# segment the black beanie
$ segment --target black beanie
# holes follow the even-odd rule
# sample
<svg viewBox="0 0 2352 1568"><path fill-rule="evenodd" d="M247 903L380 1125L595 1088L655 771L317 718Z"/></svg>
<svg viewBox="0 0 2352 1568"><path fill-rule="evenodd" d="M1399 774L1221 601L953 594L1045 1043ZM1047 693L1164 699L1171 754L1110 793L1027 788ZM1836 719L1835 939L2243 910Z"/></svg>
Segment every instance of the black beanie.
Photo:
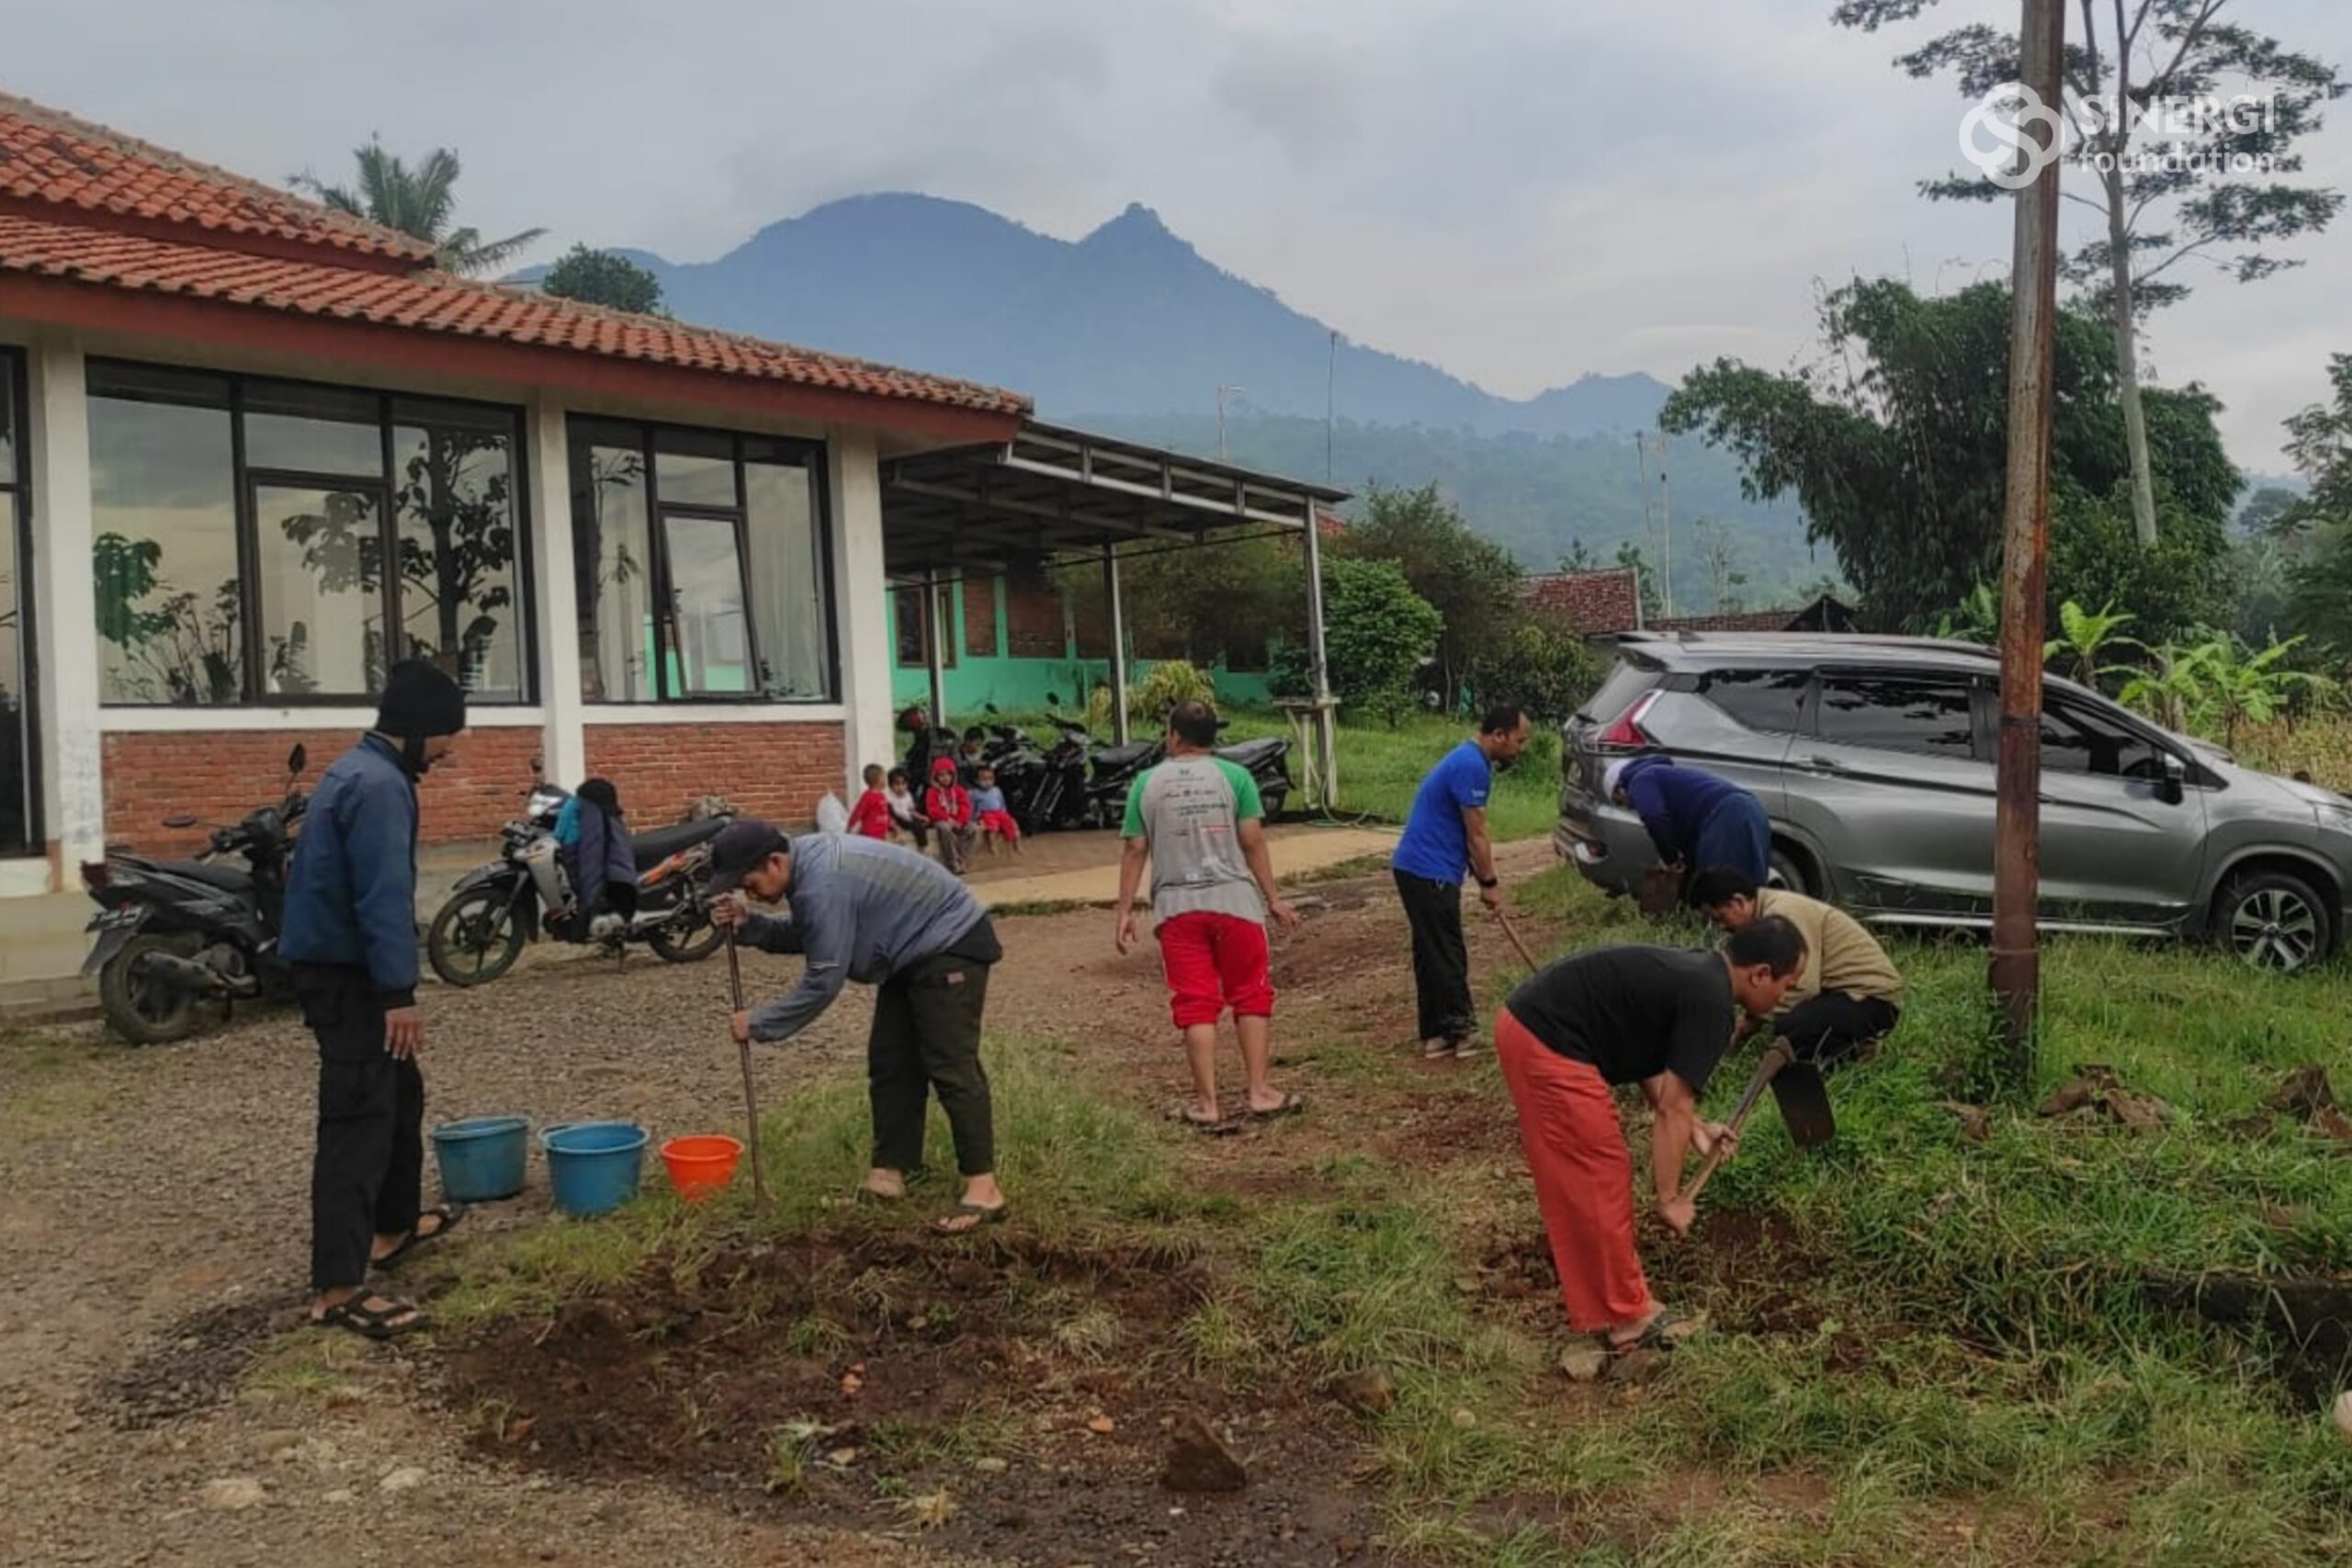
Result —
<svg viewBox="0 0 2352 1568"><path fill-rule="evenodd" d="M384 735L403 739L458 734L466 726L465 698L462 690L449 675L426 660L413 658L395 662L389 672L379 705L377 730Z"/></svg>

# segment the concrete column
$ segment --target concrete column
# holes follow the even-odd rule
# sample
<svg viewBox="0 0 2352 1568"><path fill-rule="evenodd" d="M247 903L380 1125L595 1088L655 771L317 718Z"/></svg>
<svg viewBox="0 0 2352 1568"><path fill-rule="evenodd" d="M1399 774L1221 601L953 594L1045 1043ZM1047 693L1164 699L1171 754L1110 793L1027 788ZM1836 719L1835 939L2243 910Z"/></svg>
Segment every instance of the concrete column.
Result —
<svg viewBox="0 0 2352 1568"><path fill-rule="evenodd" d="M892 691L893 658L877 451L871 433L834 431L829 448L834 608L844 730L845 786L855 799L863 766L869 762L892 763L896 750Z"/></svg>
<svg viewBox="0 0 2352 1568"><path fill-rule="evenodd" d="M937 568L926 568L923 576L922 620L926 656L932 725L944 728L948 723L944 680L944 638L951 634L946 617L941 614L943 583Z"/></svg>
<svg viewBox="0 0 2352 1568"><path fill-rule="evenodd" d="M1304 547L1307 597L1310 679L1314 705L1315 743L1322 785L1324 808L1329 811L1337 806L1335 704L1330 692L1326 649L1323 586L1321 580L1320 517L1318 505L1310 499L1306 504Z"/></svg>
<svg viewBox="0 0 2352 1568"><path fill-rule="evenodd" d="M45 337L28 357L30 468L45 827L57 889L78 888L78 866L104 857L106 814L100 721L100 686L93 570L93 510L85 362L80 341L68 333Z"/></svg>
<svg viewBox="0 0 2352 1568"><path fill-rule="evenodd" d="M576 787L588 772L582 716L580 639L565 408L557 397L541 393L526 411L526 424L529 481L534 603L536 606L535 654L545 721L543 760L546 777L568 789Z"/></svg>
<svg viewBox="0 0 2352 1568"><path fill-rule="evenodd" d="M1127 672L1121 584L1115 546L1105 545L1102 558L1102 574L1109 650L1109 674L1114 744L1125 745L1131 740L1131 724L1127 697Z"/></svg>

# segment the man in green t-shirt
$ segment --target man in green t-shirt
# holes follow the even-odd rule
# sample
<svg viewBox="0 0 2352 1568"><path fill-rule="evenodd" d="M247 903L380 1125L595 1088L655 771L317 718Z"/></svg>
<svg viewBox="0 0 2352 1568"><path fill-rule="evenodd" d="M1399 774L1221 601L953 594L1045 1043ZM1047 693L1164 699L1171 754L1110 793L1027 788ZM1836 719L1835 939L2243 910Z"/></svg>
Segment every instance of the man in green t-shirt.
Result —
<svg viewBox="0 0 2352 1568"><path fill-rule="evenodd" d="M1302 1108L1300 1097L1276 1090L1270 1082L1270 1021L1273 1001L1265 919L1295 927L1299 916L1278 896L1256 783L1247 769L1212 754L1219 722L1208 704L1186 700L1170 715L1166 761L1140 775L1126 802L1115 941L1119 953L1129 953L1137 939L1134 907L1147 864L1152 871L1152 904L1175 1025L1182 1033L1198 1100L1175 1113L1205 1132L1233 1127L1220 1105L1215 1075L1218 1020L1230 1008L1246 1070L1248 1111L1254 1116L1276 1115Z"/></svg>

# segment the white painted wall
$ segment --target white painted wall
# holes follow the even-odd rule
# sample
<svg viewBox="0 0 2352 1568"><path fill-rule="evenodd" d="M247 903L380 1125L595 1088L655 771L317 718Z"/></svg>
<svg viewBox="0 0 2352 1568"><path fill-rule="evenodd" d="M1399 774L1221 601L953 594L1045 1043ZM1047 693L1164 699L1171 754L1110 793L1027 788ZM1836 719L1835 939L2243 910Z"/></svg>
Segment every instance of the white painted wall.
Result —
<svg viewBox="0 0 2352 1568"><path fill-rule="evenodd" d="M872 431L835 429L829 441L829 487L833 515L833 596L840 643L841 702L845 714L844 755L849 799L855 799L863 766L873 761L888 767L895 761L892 692L893 663L877 449Z"/></svg>
<svg viewBox="0 0 2352 1568"><path fill-rule="evenodd" d="M92 505L84 353L79 341L71 333L51 333L39 335L28 356L30 468L34 554L32 580L36 592L44 818L56 874L50 891L78 888L78 866L104 855L105 813L92 546Z"/></svg>
<svg viewBox="0 0 2352 1568"><path fill-rule="evenodd" d="M541 393L526 411L525 435L530 503L531 563L537 579L531 596L536 614L533 629L545 732L545 776L571 788L587 775L586 748L582 723L582 702L565 405L558 396Z"/></svg>

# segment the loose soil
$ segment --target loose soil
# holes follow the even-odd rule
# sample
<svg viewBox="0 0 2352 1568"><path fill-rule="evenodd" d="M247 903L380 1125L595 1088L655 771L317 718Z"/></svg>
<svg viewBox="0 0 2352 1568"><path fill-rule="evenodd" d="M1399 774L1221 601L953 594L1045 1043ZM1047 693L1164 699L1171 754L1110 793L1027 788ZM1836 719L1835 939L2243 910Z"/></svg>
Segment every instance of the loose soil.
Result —
<svg viewBox="0 0 2352 1568"><path fill-rule="evenodd" d="M810 1242L849 1266L894 1267L956 1306L956 1337L845 1314L848 1356L868 1362L859 1416L869 1452L878 1421L935 1425L959 1390L992 1389L1020 1420L1001 1473L905 1459L885 1492L947 1486L958 1507L934 1529L863 1480L865 1504L819 1462L806 1498L760 1491L747 1412L685 1464L654 1459L656 1394L752 1378L773 1403L808 1397L772 1351L721 1368L729 1314L709 1304L647 1351L640 1376L588 1378L601 1410L644 1412L638 1450L566 1451L590 1426L551 1404L519 1443L484 1439L488 1360L444 1339L382 1348L300 1331L315 1051L290 1011L254 1009L219 1034L174 1047L62 1054L0 1045L0 1562L456 1564L783 1562L811 1568L1022 1560L1025 1536L1041 1562L1336 1562L1371 1531L1353 1419L1295 1387L1202 1388L1153 1351L1191 1277L1176 1259L1152 1269L1034 1257L1017 1266L1069 1274L1057 1288L1096 1298L1129 1336L1100 1369L992 1310L989 1289L934 1279L921 1213ZM1283 1081L1308 1094L1307 1116L1182 1146L1190 1179L1240 1196L1308 1191L1332 1159L1370 1151L1461 1172L1467 1201L1524 1203L1506 1176L1516 1140L1491 1065L1414 1060L1407 935L1383 874L1323 883L1306 925L1274 939ZM741 1096L718 964L673 967L636 957L538 960L492 987L425 993L428 1120L514 1111L535 1122L623 1116L664 1135L730 1130ZM1106 911L1010 919L989 1001L990 1028L1081 1046L1101 1076L1153 1110L1178 1100L1186 1082L1152 952L1116 956ZM1254 1476L1239 1498L1177 1499L1158 1487L1159 1421L1182 1404L1221 1423ZM801 1042L753 1058L762 1102L781 1106L805 1083L858 1073L871 996L854 987ZM526 1197L477 1210L445 1249L455 1265L502 1234L547 1223L545 1175L537 1152ZM1512 962L1500 933L1474 918L1468 934L1476 973L1505 973ZM746 983L763 991L790 982L795 962L747 953ZM649 1285L607 1307L628 1322L678 1309ZM594 1316L567 1323L523 1365L599 1334ZM232 1477L259 1483L258 1504L224 1508L207 1483ZM1547 846L1505 849L1505 874L1521 877L1551 863ZM788 1254L754 1268L761 1289L792 1289ZM1566 946L1572 934L1523 919L1531 940ZM1029 1246L1017 1221L983 1245ZM1085 1429L1099 1405L1114 1432Z"/></svg>
<svg viewBox="0 0 2352 1568"><path fill-rule="evenodd" d="M1215 1279L1199 1259L1145 1246L1050 1247L1016 1234L966 1248L872 1233L814 1236L688 1263L660 1258L621 1290L565 1303L552 1322L513 1321L451 1358L446 1393L454 1407L473 1411L477 1452L585 1480L649 1476L785 1517L849 1529L889 1529L924 1517L930 1544L1018 1562L1058 1564L1137 1556L1170 1564L1329 1564L1353 1557L1374 1529L1374 1498L1346 1473L1354 1438L1327 1404L1285 1381L1230 1388L1191 1376L1174 1351L1176 1325L1211 1293ZM1158 1484L1166 1429L1191 1412L1234 1435L1251 1481L1239 1496L1175 1496ZM787 1325L823 1323L823 1347L800 1353L778 1344Z"/></svg>

